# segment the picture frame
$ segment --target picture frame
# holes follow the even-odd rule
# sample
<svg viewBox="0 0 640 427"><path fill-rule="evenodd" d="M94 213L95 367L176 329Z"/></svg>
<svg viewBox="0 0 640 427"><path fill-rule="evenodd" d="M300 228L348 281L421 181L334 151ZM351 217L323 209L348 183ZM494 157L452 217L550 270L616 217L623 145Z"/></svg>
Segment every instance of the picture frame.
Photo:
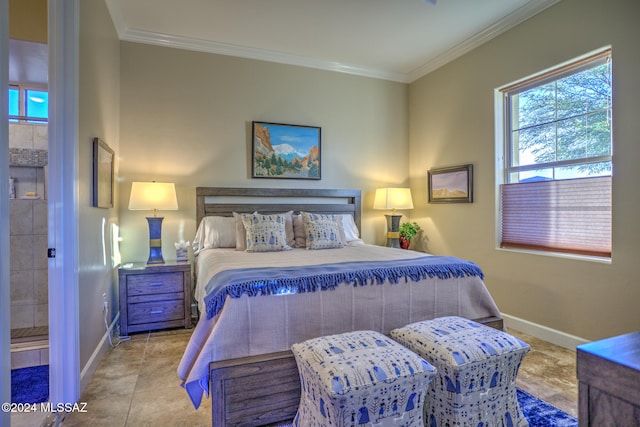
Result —
<svg viewBox="0 0 640 427"><path fill-rule="evenodd" d="M252 121L252 149L251 178L298 179L321 180L321 127L256 121Z"/></svg>
<svg viewBox="0 0 640 427"><path fill-rule="evenodd" d="M473 164L466 164L458 166L439 168L435 168L428 171L428 203L469 203L473 202Z"/></svg>
<svg viewBox="0 0 640 427"><path fill-rule="evenodd" d="M113 208L114 204L114 197L113 193L114 183L114 152L105 142L98 138L93 138L93 206L100 208Z"/></svg>

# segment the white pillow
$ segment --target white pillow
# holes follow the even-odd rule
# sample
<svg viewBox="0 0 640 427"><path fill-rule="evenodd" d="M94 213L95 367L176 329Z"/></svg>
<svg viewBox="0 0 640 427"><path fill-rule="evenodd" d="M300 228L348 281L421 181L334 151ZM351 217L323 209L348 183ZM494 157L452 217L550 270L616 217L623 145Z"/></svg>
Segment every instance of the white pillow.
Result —
<svg viewBox="0 0 640 427"><path fill-rule="evenodd" d="M345 246L344 232L341 228L342 220L340 215L307 213L309 212L301 212L305 232L306 244L306 248L311 250L335 248L341 248Z"/></svg>
<svg viewBox="0 0 640 427"><path fill-rule="evenodd" d="M198 254L202 249L221 248L232 248L236 246L236 242L235 221L233 217L207 216L202 219L195 236L192 246L195 254Z"/></svg>
<svg viewBox="0 0 640 427"><path fill-rule="evenodd" d="M236 243L235 247L237 251L246 251L246 231L244 225L242 221L242 214L237 213L233 211L233 217L235 221L235 225Z"/></svg>
<svg viewBox="0 0 640 427"><path fill-rule="evenodd" d="M276 251L289 250L292 248L287 244L286 227L285 225L287 214L272 214L268 215L264 214L255 213L253 214L242 214L242 219L246 232L246 252L269 252Z"/></svg>
<svg viewBox="0 0 640 427"><path fill-rule="evenodd" d="M342 224L344 231L346 244L347 243L350 245L357 244L361 244L365 242L359 238L359 231L355 223L353 215L349 214L344 214L346 215L342 215Z"/></svg>

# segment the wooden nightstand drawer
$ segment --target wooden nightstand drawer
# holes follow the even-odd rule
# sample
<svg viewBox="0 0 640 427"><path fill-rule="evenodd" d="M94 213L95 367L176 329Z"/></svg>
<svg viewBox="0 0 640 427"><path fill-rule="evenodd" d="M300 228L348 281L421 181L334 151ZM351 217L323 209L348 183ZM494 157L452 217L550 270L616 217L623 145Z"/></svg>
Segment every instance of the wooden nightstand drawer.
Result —
<svg viewBox="0 0 640 427"><path fill-rule="evenodd" d="M191 263L181 263L169 262L161 265L127 264L119 269L120 303L120 330L122 335L126 335L130 332L136 332L178 327L191 328Z"/></svg>
<svg viewBox="0 0 640 427"><path fill-rule="evenodd" d="M129 304L128 311L129 324L133 325L146 323L163 322L174 320L179 320L184 318L184 299L179 299L177 300L170 300L149 302L141 303Z"/></svg>
<svg viewBox="0 0 640 427"><path fill-rule="evenodd" d="M174 272L172 273L163 273L143 274L133 275L128 278L127 283L127 295L130 297L138 295L178 292L182 292L184 287L183 272Z"/></svg>

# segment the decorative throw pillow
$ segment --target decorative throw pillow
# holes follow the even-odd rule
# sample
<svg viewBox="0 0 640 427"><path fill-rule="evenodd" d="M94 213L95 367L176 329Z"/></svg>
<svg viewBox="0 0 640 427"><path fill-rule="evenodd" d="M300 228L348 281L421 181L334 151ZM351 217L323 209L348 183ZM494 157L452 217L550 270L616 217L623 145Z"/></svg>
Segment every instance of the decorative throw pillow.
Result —
<svg viewBox="0 0 640 427"><path fill-rule="evenodd" d="M285 232L286 214L272 214L270 215L255 213L253 214L242 214L242 222L246 231L246 252L264 252L290 250L291 248L287 243L286 230Z"/></svg>
<svg viewBox="0 0 640 427"><path fill-rule="evenodd" d="M306 240L306 248L311 250L335 248L342 248L345 244L344 239L341 235L339 224L343 221L339 215L321 214L302 212L302 216Z"/></svg>

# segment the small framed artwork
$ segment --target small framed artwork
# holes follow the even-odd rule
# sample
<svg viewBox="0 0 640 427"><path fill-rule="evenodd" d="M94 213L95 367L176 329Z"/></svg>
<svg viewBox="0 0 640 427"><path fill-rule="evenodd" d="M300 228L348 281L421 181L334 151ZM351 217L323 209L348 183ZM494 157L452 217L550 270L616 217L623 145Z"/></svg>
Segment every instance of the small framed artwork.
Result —
<svg viewBox="0 0 640 427"><path fill-rule="evenodd" d="M465 165L442 168L432 169L428 171L428 203L468 203L473 202L473 164L467 164Z"/></svg>
<svg viewBox="0 0 640 427"><path fill-rule="evenodd" d="M101 208L113 208L114 200L113 190L114 182L114 151L103 141L98 138L93 138L93 206Z"/></svg>
<svg viewBox="0 0 640 427"><path fill-rule="evenodd" d="M305 179L317 180L321 179L321 127L284 124L253 121L252 126L252 178L272 178Z"/></svg>

